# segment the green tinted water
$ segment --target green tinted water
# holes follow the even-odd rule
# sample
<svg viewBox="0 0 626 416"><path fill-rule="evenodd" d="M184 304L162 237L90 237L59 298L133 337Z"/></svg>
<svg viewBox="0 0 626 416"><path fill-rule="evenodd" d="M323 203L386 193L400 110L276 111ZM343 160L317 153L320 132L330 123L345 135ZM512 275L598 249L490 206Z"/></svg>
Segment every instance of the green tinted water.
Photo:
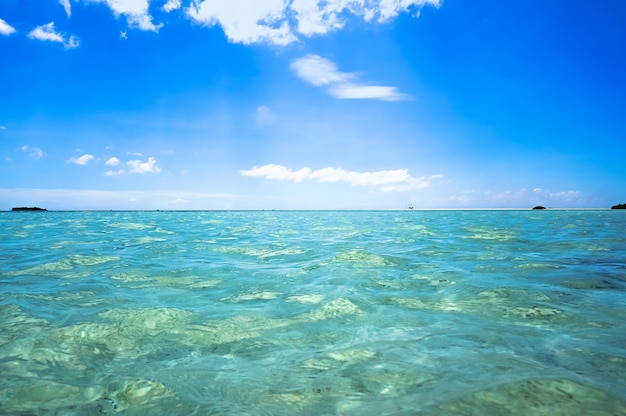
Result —
<svg viewBox="0 0 626 416"><path fill-rule="evenodd" d="M295 212L84 212L0 213L0 414L185 414L425 415L474 414L626 414L626 216L614 211L453 211Z"/></svg>

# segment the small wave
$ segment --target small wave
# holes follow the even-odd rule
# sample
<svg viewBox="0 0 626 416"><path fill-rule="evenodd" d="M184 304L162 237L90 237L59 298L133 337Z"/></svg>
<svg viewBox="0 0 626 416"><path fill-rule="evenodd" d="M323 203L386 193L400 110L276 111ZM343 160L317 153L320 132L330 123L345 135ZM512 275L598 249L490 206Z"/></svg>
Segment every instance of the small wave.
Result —
<svg viewBox="0 0 626 416"><path fill-rule="evenodd" d="M128 230L144 230L154 228L154 227L155 226L146 224L138 223L112 223L107 225L110 227Z"/></svg>
<svg viewBox="0 0 626 416"><path fill-rule="evenodd" d="M234 298L235 303L236 302L256 300L270 300L278 298L282 294L279 292L264 291L266 292L260 292L242 295L240 295Z"/></svg>
<svg viewBox="0 0 626 416"><path fill-rule="evenodd" d="M318 304L323 300L325 296L320 294L312 294L310 295L294 295L287 298L288 303L289 302L296 302L306 304Z"/></svg>
<svg viewBox="0 0 626 416"><path fill-rule="evenodd" d="M275 249L248 247L217 247L212 250L220 253L244 255L254 257L261 259L265 259L282 256L291 256L300 255L305 253L308 251L296 247Z"/></svg>
<svg viewBox="0 0 626 416"><path fill-rule="evenodd" d="M515 266L516 268L527 269L560 269L563 267L557 265L546 263L522 263L524 264L519 264Z"/></svg>
<svg viewBox="0 0 626 416"><path fill-rule="evenodd" d="M517 238L517 233L511 231L498 229L493 229L482 227L484 228L467 228L467 231L474 234L467 236L463 236L460 238L469 239L477 239L488 240L505 241L512 240Z"/></svg>

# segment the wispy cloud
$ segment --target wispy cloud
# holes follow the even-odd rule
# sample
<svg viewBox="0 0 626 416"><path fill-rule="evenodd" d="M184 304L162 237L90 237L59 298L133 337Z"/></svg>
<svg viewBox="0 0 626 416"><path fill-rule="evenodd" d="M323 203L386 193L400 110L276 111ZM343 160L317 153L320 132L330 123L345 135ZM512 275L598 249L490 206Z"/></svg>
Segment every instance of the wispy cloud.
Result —
<svg viewBox="0 0 626 416"><path fill-rule="evenodd" d="M149 157L147 161L137 160L132 160L125 162L127 169L120 169L116 171L111 170L104 173L107 176L116 176L128 174L144 174L149 173L156 174L160 173L162 169L156 165L156 161L153 157ZM120 163L119 159L112 157L105 162L105 164L111 166L115 166Z"/></svg>
<svg viewBox="0 0 626 416"><path fill-rule="evenodd" d="M256 123L261 126L266 125L273 124L276 120L276 115L273 110L271 110L268 106L262 105L257 108L256 113Z"/></svg>
<svg viewBox="0 0 626 416"><path fill-rule="evenodd" d="M313 180L330 183L341 182L348 183L353 186L367 186L378 187L381 191L388 192L398 192L429 187L432 181L443 177L440 175L433 175L429 177L421 177L417 178L410 176L407 169L375 171L371 172L362 172L348 171L341 168L329 167L317 170L313 170L307 167L305 167L295 171L285 166L274 164L256 166L249 170L241 170L240 172L243 176L260 177L273 180L283 180L296 182L300 182L306 180Z"/></svg>
<svg viewBox="0 0 626 416"><path fill-rule="evenodd" d="M21 148L22 151L28 153L31 158L37 160L39 160L44 158L48 155L41 149L36 147L32 147L25 145L24 144Z"/></svg>
<svg viewBox="0 0 626 416"><path fill-rule="evenodd" d="M154 24L149 13L149 0L91 0L92 2L105 3L113 12L116 18L122 15L125 17L130 27L146 31L157 31L164 25L160 24Z"/></svg>
<svg viewBox="0 0 626 416"><path fill-rule="evenodd" d="M297 76L312 85L320 87L335 84L343 85L348 83L352 80L356 78L356 74L341 72L332 61L314 54L310 54L293 61L290 66Z"/></svg>
<svg viewBox="0 0 626 416"><path fill-rule="evenodd" d="M16 32L16 30L5 21L2 19L0 19L0 35L10 35Z"/></svg>
<svg viewBox="0 0 626 416"><path fill-rule="evenodd" d="M59 4L63 6L68 18L72 17L71 16L71 7L70 0L59 0Z"/></svg>
<svg viewBox="0 0 626 416"><path fill-rule="evenodd" d="M339 99L377 99L385 101L402 101L411 98L407 95L399 92L396 87L365 85L350 84L345 84L333 86L328 90L329 93Z"/></svg>
<svg viewBox="0 0 626 416"><path fill-rule="evenodd" d="M69 163L73 163L79 165L86 165L90 160L94 159L94 156L90 154L85 154L77 158L71 157L68 161Z"/></svg>
<svg viewBox="0 0 626 416"><path fill-rule="evenodd" d="M196 21L208 26L220 25L231 42L248 44L258 42L267 42L279 45L289 44L298 40L298 35L306 36L321 35L343 28L349 16L361 18L367 22L375 21L381 23L387 22L400 14L415 11L415 16L419 16L419 10L426 5L439 7L443 0L330 0L326 1L310 0L295 0L291 1L277 0L258 1L254 0L194 0L186 10L187 14ZM170 0L166 5L175 1Z"/></svg>
<svg viewBox="0 0 626 416"><path fill-rule="evenodd" d="M29 38L44 41L57 42L63 44L66 49L70 49L78 47L80 43L77 37L73 35L66 35L56 31L55 29L54 22L50 22L50 23L39 26L32 30L28 35Z"/></svg>
<svg viewBox="0 0 626 416"><path fill-rule="evenodd" d="M328 93L339 99L376 99L388 101L399 101L409 99L408 95L399 92L396 87L371 85L358 81L358 74L339 71L335 64L331 61L318 55L309 54L292 62L290 66L292 70L298 77L311 84L318 87L326 87Z"/></svg>

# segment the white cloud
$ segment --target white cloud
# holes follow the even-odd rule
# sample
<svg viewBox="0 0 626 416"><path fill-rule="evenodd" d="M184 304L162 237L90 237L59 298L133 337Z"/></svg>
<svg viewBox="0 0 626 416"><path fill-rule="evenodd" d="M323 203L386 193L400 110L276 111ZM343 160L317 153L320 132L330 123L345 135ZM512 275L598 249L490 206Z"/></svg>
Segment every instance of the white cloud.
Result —
<svg viewBox="0 0 626 416"><path fill-rule="evenodd" d="M165 12L169 12L168 13L181 7L181 1L179 0L168 0L167 2L162 8Z"/></svg>
<svg viewBox="0 0 626 416"><path fill-rule="evenodd" d="M139 173L137 174L153 173L157 174L161 172L162 169L156 165L156 161L153 157L149 157L148 161L144 162L140 160L132 160L125 163L130 167L130 173Z"/></svg>
<svg viewBox="0 0 626 416"><path fill-rule="evenodd" d="M294 0L290 7L296 15L297 23L296 30L303 35L308 36L319 34L324 34L330 31L342 28L345 24L339 16L344 6L338 1L334 1L322 2L306 0ZM350 8L350 2L343 2L346 8Z"/></svg>
<svg viewBox="0 0 626 416"><path fill-rule="evenodd" d="M387 22L401 13L407 13L416 10L415 16L419 15L419 9L427 4L438 8L443 0L292 0L194 0L186 10L188 15L195 20L208 26L220 25L231 42L248 44L263 41L279 45L284 45L298 40L297 35L309 36L325 34L344 27L349 16L355 16L369 22L375 20L379 22Z"/></svg>
<svg viewBox="0 0 626 416"><path fill-rule="evenodd" d="M149 13L149 0L88 0L92 2L103 3L108 5L116 17L123 15L131 27L147 31L157 31L164 25L160 24L156 25L152 22L152 18Z"/></svg>
<svg viewBox="0 0 626 416"><path fill-rule="evenodd" d="M24 152L28 152L30 157L36 160L38 160L46 157L47 155L46 153L39 148L35 147L31 147L26 145L22 145L21 150Z"/></svg>
<svg viewBox="0 0 626 416"><path fill-rule="evenodd" d="M307 178L311 172L311 168L303 168L297 171L293 171L286 167L274 164L270 164L262 166L256 166L250 170L243 170L239 172L244 176L250 176L265 177L266 179L283 180L289 180L299 182Z"/></svg>
<svg viewBox="0 0 626 416"><path fill-rule="evenodd" d="M85 154L77 158L71 157L68 161L68 162L80 165L86 165L90 160L94 159L94 156L90 154Z"/></svg>
<svg viewBox="0 0 626 416"><path fill-rule="evenodd" d="M339 71L333 62L325 58L311 54L295 60L291 63L290 67L295 74L305 81L315 86L322 87L328 87L327 92L339 99L377 99L387 101L399 101L409 99L408 95L399 92L396 87L371 85L357 82L357 73L348 73Z"/></svg>
<svg viewBox="0 0 626 416"><path fill-rule="evenodd" d="M16 30L5 21L2 19L0 19L0 35L8 35L12 34L16 32Z"/></svg>
<svg viewBox="0 0 626 416"><path fill-rule="evenodd" d="M70 0L59 0L59 4L63 6L68 18L71 16L71 7Z"/></svg>
<svg viewBox="0 0 626 416"><path fill-rule="evenodd" d="M379 187L381 191L388 192L396 192L429 187L432 180L442 178L442 175L434 175L427 178L423 177L417 178L410 176L407 169L375 171L373 172L361 172L349 171L339 168L329 167L317 170L312 170L307 167L294 171L284 166L275 164L270 164L262 166L257 166L249 170L241 170L240 173L245 176L263 177L267 179L280 180L287 180L296 182L300 182L306 179L316 180L319 182L345 182L355 186L370 186Z"/></svg>
<svg viewBox="0 0 626 416"><path fill-rule="evenodd" d="M437 7L441 6L442 0L330 0L323 2L316 0L294 0L290 8L296 13L298 25L297 29L299 33L308 36L315 34L323 34L329 31L342 28L345 24L345 20L348 15L352 15L363 18L367 23L375 19L379 22L387 22L401 13L407 13L416 8L415 16L419 17L419 10L426 5Z"/></svg>
<svg viewBox="0 0 626 416"><path fill-rule="evenodd" d="M187 14L196 21L208 26L220 25L230 42L248 44L264 41L279 45L285 45L293 42L298 39L292 34L285 14L287 6L287 2L283 0L266 0L262 1L250 0L194 0L187 10Z"/></svg>
<svg viewBox="0 0 626 416"><path fill-rule="evenodd" d="M151 173L156 174L160 173L162 169L156 165L156 161L153 157L149 157L147 161L137 160L132 160L125 162L125 165L129 167L126 169L120 169L116 171L111 170L104 173L107 176L116 176L128 174L140 174ZM111 166L115 166L120 163L119 159L113 157L108 160L104 164Z"/></svg>
<svg viewBox="0 0 626 416"><path fill-rule="evenodd" d="M75 48L79 46L79 41L77 37L73 35L65 35L60 33L56 31L54 26L54 22L50 22L50 23L39 26L32 30L28 35L29 38L44 41L48 41L62 43L64 47L68 49Z"/></svg>
<svg viewBox="0 0 626 416"><path fill-rule="evenodd" d="M259 42L267 42L277 45L285 45L298 41L298 36L322 35L343 28L350 17L362 18L366 22L376 21L383 24L402 13L409 13L415 9L414 16L419 16L419 10L426 5L440 7L442 0L264 0L189 0L185 12L192 20L207 26L220 26L230 42L248 44ZM155 24L149 10L151 0L84 0L88 3L102 3L109 7L116 17L124 16L130 27L148 31L158 31L164 24ZM63 42L46 30L44 24L35 35L37 39L61 42L70 47L78 46L77 40L74 36ZM160 0L164 2L161 10L170 13L183 7L182 0ZM0 34L11 34L16 30L0 19ZM71 17L71 0L57 0L63 6L68 17Z"/></svg>
<svg viewBox="0 0 626 416"><path fill-rule="evenodd" d="M298 36L322 35L343 28L350 17L360 18L367 22L375 21L382 23L389 21L401 14L415 11L414 16L419 16L419 10L426 5L440 7L442 0L264 0L189 0L185 12L192 20L207 26L220 26L230 42L248 44L259 42L267 42L277 45L285 45L298 41ZM146 31L158 31L164 24L155 24L149 10L151 0L84 0L88 3L101 3L106 5L116 17L124 16L130 27ZM79 46L75 37L62 41L46 32L45 25L40 27L37 39L61 42L71 47ZM164 3L160 10L170 13L183 7L182 0L160 0ZM4 21L0 19L0 34L8 35L16 31ZM58 0L69 18L71 14L71 0Z"/></svg>
<svg viewBox="0 0 626 416"><path fill-rule="evenodd" d="M105 163L105 165L110 166L116 166L120 164L120 160L116 157L110 157Z"/></svg>
<svg viewBox="0 0 626 416"><path fill-rule="evenodd" d="M54 21L44 25L38 26L29 33L28 36L30 38L45 41L49 41L63 43L65 41L62 35L56 32L54 28Z"/></svg>

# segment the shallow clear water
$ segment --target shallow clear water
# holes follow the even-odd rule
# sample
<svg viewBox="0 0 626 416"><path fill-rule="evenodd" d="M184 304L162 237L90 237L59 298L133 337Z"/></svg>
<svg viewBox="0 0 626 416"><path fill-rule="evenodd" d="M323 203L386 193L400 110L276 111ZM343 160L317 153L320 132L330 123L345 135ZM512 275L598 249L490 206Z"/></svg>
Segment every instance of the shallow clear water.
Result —
<svg viewBox="0 0 626 416"><path fill-rule="evenodd" d="M0 414L11 414L316 415L448 415L453 414L626 415L626 211L585 211L128 212L0 212Z"/></svg>

